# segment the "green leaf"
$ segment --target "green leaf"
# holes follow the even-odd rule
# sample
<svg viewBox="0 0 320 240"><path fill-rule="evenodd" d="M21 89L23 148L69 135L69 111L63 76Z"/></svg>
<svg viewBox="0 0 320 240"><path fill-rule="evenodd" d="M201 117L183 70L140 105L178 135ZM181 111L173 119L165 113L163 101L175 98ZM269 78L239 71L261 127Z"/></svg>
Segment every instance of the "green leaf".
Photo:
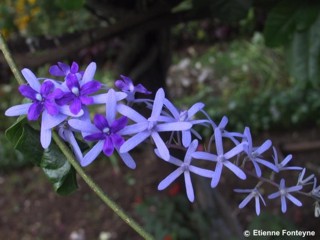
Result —
<svg viewBox="0 0 320 240"><path fill-rule="evenodd" d="M63 153L62 153L58 147L55 143L51 143L48 149L45 149L41 163L41 167L46 175L52 183L55 190L58 194L65 195L69 194L73 192L77 189L76 173L74 169L70 164Z"/></svg>
<svg viewBox="0 0 320 240"><path fill-rule="evenodd" d="M9 139L14 146L14 148L23 153L24 157L34 164L38 166L40 165L41 160L43 152L43 149L40 142L39 138L40 132L34 129L27 124L27 119L24 117L18 119L12 126L7 129L5 133L7 138Z"/></svg>
<svg viewBox="0 0 320 240"><path fill-rule="evenodd" d="M200 13L205 13L209 11L213 17L217 18L223 21L230 22L235 22L245 18L251 5L251 0L214 0L216 1L208 0L193 0L192 4L193 4L195 10Z"/></svg>
<svg viewBox="0 0 320 240"><path fill-rule="evenodd" d="M63 9L64 10L74 10L82 8L85 3L85 0L56 0L55 2L57 6Z"/></svg>
<svg viewBox="0 0 320 240"><path fill-rule="evenodd" d="M265 41L267 46L271 47L275 47L280 46L289 42L293 35L297 31L302 31L307 29L316 19L320 10L320 5L318 2L295 0L282 0L270 13L266 21L264 32Z"/></svg>
<svg viewBox="0 0 320 240"><path fill-rule="evenodd" d="M43 149L40 142L40 132L34 129L28 124L27 119L24 117L18 119L11 127L7 129L6 133L6 137L13 143L15 149L19 150L23 154L25 158L32 162L34 164L41 167L48 178L53 185L54 189L57 193L62 195L66 195L71 193L77 189L76 174L75 170L70 164L64 155L60 150L56 144L52 142L48 149Z"/></svg>
<svg viewBox="0 0 320 240"><path fill-rule="evenodd" d="M288 44L286 49L287 59L290 74L296 79L305 83L309 82L315 87L320 87L320 13L317 19L306 31L295 32L292 39Z"/></svg>

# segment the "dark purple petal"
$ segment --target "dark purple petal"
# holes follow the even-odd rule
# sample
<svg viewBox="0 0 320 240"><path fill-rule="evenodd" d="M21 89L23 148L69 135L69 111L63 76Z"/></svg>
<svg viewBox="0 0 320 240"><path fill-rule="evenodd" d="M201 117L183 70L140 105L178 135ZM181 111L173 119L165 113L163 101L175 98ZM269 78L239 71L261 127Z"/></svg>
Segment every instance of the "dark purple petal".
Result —
<svg viewBox="0 0 320 240"><path fill-rule="evenodd" d="M80 99L76 98L75 97L73 101L70 105L70 111L74 114L78 114L80 111L82 107L82 105Z"/></svg>
<svg viewBox="0 0 320 240"><path fill-rule="evenodd" d="M41 86L41 87L40 91L41 95L46 97L48 95L52 92L54 88L54 84L50 81L48 81L44 82Z"/></svg>
<svg viewBox="0 0 320 240"><path fill-rule="evenodd" d="M63 72L61 68L56 65L54 65L49 68L49 73L54 76L59 76L57 77L65 76L65 72L64 71Z"/></svg>
<svg viewBox="0 0 320 240"><path fill-rule="evenodd" d="M54 102L50 101L45 101L44 106L46 110L47 110L50 115L55 115L59 113L59 110L57 106Z"/></svg>
<svg viewBox="0 0 320 240"><path fill-rule="evenodd" d="M97 114L94 116L94 120L93 120L96 127L102 131L103 131L104 128L109 127L109 125L106 119L103 115L99 114Z"/></svg>
<svg viewBox="0 0 320 240"><path fill-rule="evenodd" d="M81 103L84 105L89 105L93 103L93 98L92 97L84 96L80 96Z"/></svg>
<svg viewBox="0 0 320 240"><path fill-rule="evenodd" d="M116 133L122 129L127 125L128 119L129 118L122 116L124 117L121 117L113 122L111 125L111 127L114 133Z"/></svg>
<svg viewBox="0 0 320 240"><path fill-rule="evenodd" d="M112 134L110 137L115 148L116 147L118 150L124 142L124 140L120 135L116 134Z"/></svg>
<svg viewBox="0 0 320 240"><path fill-rule="evenodd" d="M60 89L55 89L48 97L51 99L59 99L63 97L65 93Z"/></svg>
<svg viewBox="0 0 320 240"><path fill-rule="evenodd" d="M67 76L66 83L70 91L72 91L72 88L75 87L79 89L80 90L79 82L76 76L77 75L71 74L70 74Z"/></svg>
<svg viewBox="0 0 320 240"><path fill-rule="evenodd" d="M36 99L36 94L38 94L35 90L28 85L24 85L26 84L19 86L19 90L21 94L21 95L34 101L40 101Z"/></svg>
<svg viewBox="0 0 320 240"><path fill-rule="evenodd" d="M70 72L70 68L69 65L66 64L61 62L56 63L58 64L59 68L63 71L65 76Z"/></svg>
<svg viewBox="0 0 320 240"><path fill-rule="evenodd" d="M86 83L81 87L81 95L87 95L97 92L101 87L101 83L97 81L90 81Z"/></svg>
<svg viewBox="0 0 320 240"><path fill-rule="evenodd" d="M123 91L124 91L128 90L128 88L126 84L121 80L116 80L115 82L115 86L119 89Z"/></svg>
<svg viewBox="0 0 320 240"><path fill-rule="evenodd" d="M141 93L146 94L150 94L153 93L149 91L141 84L137 84L139 85L135 86L135 91Z"/></svg>
<svg viewBox="0 0 320 240"><path fill-rule="evenodd" d="M68 93L63 93L63 96L57 99L56 98L56 103L61 106L68 104L76 98L74 94L70 92L66 92Z"/></svg>
<svg viewBox="0 0 320 240"><path fill-rule="evenodd" d="M85 136L84 139L88 141L93 141L104 140L106 137L104 133L100 132L99 133L95 133Z"/></svg>
<svg viewBox="0 0 320 240"><path fill-rule="evenodd" d="M73 62L70 69L70 72L74 74L78 72L79 71L79 67L77 63L75 62Z"/></svg>
<svg viewBox="0 0 320 240"><path fill-rule="evenodd" d="M37 120L42 112L43 108L43 105L41 103L37 102L35 103L33 103L28 110L28 120Z"/></svg>
<svg viewBox="0 0 320 240"><path fill-rule="evenodd" d="M103 151L106 156L111 156L114 150L114 146L110 137L107 137L105 140L103 147Z"/></svg>

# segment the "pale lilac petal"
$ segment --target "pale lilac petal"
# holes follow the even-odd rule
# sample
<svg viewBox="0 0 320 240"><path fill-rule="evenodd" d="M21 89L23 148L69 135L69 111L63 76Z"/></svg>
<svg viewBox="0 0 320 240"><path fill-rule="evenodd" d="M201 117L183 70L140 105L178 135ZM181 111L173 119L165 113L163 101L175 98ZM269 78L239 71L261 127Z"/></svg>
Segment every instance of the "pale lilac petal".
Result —
<svg viewBox="0 0 320 240"><path fill-rule="evenodd" d="M271 169L275 172L279 172L278 168L272 163L263 159L258 158L254 160L251 161L255 161Z"/></svg>
<svg viewBox="0 0 320 240"><path fill-rule="evenodd" d="M73 131L65 131L65 135L66 139L70 144L75 155L78 161L81 162L83 158L83 156L80 148L72 132Z"/></svg>
<svg viewBox="0 0 320 240"><path fill-rule="evenodd" d="M83 167L87 166L95 160L101 152L103 148L104 142L102 139L101 141L99 141L92 147L90 151L86 153L86 154L80 163L81 166Z"/></svg>
<svg viewBox="0 0 320 240"><path fill-rule="evenodd" d="M268 196L269 199L273 199L279 197L280 196L280 192L276 192L271 194Z"/></svg>
<svg viewBox="0 0 320 240"><path fill-rule="evenodd" d="M26 68L24 68L21 72L24 77L28 83L35 91L40 92L41 85L39 81L32 71Z"/></svg>
<svg viewBox="0 0 320 240"><path fill-rule="evenodd" d="M41 128L47 129L51 129L55 127L61 123L68 118L66 117L68 116L60 114L53 116L52 116L46 111L44 111L42 115L41 124Z"/></svg>
<svg viewBox="0 0 320 240"><path fill-rule="evenodd" d="M188 147L190 145L192 137L191 136L191 132L188 130L184 130L186 131L182 131L182 142L184 147Z"/></svg>
<svg viewBox="0 0 320 240"><path fill-rule="evenodd" d="M192 155L193 158L198 159L213 161L216 161L217 157L216 155L206 152L194 152Z"/></svg>
<svg viewBox="0 0 320 240"><path fill-rule="evenodd" d="M93 80L96 69L96 64L95 62L91 62L87 67L83 75L82 82L85 83L86 83Z"/></svg>
<svg viewBox="0 0 320 240"><path fill-rule="evenodd" d="M302 204L297 198L290 194L287 194L286 197L293 203L297 206L300 206L298 207L302 206Z"/></svg>
<svg viewBox="0 0 320 240"><path fill-rule="evenodd" d="M188 122L169 122L171 123L166 123L158 124L156 128L158 132L171 131L176 131L187 130L191 128L192 126L192 124Z"/></svg>
<svg viewBox="0 0 320 240"><path fill-rule="evenodd" d="M292 155L290 153L289 155L285 157L285 158L281 163L282 166L286 166L292 159Z"/></svg>
<svg viewBox="0 0 320 240"><path fill-rule="evenodd" d="M51 142L52 134L51 129L47 129L41 128L40 136L40 140L41 144L44 149L48 148Z"/></svg>
<svg viewBox="0 0 320 240"><path fill-rule="evenodd" d="M163 107L163 104L165 96L164 90L161 88L157 91L153 105L152 111L151 115L150 120L156 121L158 117L159 117Z"/></svg>
<svg viewBox="0 0 320 240"><path fill-rule="evenodd" d="M70 119L68 122L69 125L73 128L77 130L82 131L88 133L92 133L99 132L99 129L93 124L91 122L79 120L77 119Z"/></svg>
<svg viewBox="0 0 320 240"><path fill-rule="evenodd" d="M230 159L243 151L244 147L243 148L243 144L240 144L238 145L232 149L230 150L226 153L224 155L226 159Z"/></svg>
<svg viewBox="0 0 320 240"><path fill-rule="evenodd" d="M188 118L192 117L193 116L205 106L203 103L200 102L195 104L188 110Z"/></svg>
<svg viewBox="0 0 320 240"><path fill-rule="evenodd" d="M116 112L116 107L117 103L116 102L115 91L112 89L110 89L107 94L106 107L106 117L108 122L111 123L115 120Z"/></svg>
<svg viewBox="0 0 320 240"><path fill-rule="evenodd" d="M170 159L166 162L169 162L175 165L180 167L184 162L179 159L176 158L172 156L170 156ZM158 149L154 149L155 154L160 158L161 158L161 154L159 153Z"/></svg>
<svg viewBox="0 0 320 240"><path fill-rule="evenodd" d="M300 191L303 187L304 186L298 185L296 186L288 187L287 189L287 193L288 192Z"/></svg>
<svg viewBox="0 0 320 240"><path fill-rule="evenodd" d="M259 197L256 196L255 199L255 206L256 214L259 215L260 215L260 204Z"/></svg>
<svg viewBox="0 0 320 240"><path fill-rule="evenodd" d="M164 104L167 108L172 114L175 119L178 120L180 116L179 112L175 106L167 99L165 97L164 102Z"/></svg>
<svg viewBox="0 0 320 240"><path fill-rule="evenodd" d="M152 137L155 144L161 156L164 160L168 161L170 157L170 154L168 149L166 145L160 136L157 132L152 132L151 137Z"/></svg>
<svg viewBox="0 0 320 240"><path fill-rule="evenodd" d="M189 146L185 155L184 161L186 164L190 164L192 159L192 155L196 150L198 146L198 140L194 140Z"/></svg>
<svg viewBox="0 0 320 240"><path fill-rule="evenodd" d="M26 104L22 104L10 107L10 108L5 111L5 115L8 116L18 116L27 114L29 109L32 104L33 103L24 103Z"/></svg>
<svg viewBox="0 0 320 240"><path fill-rule="evenodd" d="M211 185L212 188L215 188L218 184L220 180L221 175L223 166L223 164L219 162L218 161L215 169L214 174L212 178Z"/></svg>
<svg viewBox="0 0 320 240"><path fill-rule="evenodd" d="M123 161L126 165L127 166L132 169L135 169L136 168L136 164L135 162L129 153L119 153L119 154Z"/></svg>
<svg viewBox="0 0 320 240"><path fill-rule="evenodd" d="M218 126L218 128L222 129L221 130L225 128L228 122L228 119L225 115L221 120L221 121Z"/></svg>
<svg viewBox="0 0 320 240"><path fill-rule="evenodd" d="M190 172L192 172L198 175L203 177L212 178L214 174L214 171L200 168L195 166L191 166L190 164L189 168Z"/></svg>
<svg viewBox="0 0 320 240"><path fill-rule="evenodd" d="M243 200L239 205L240 210L241 209L247 205L253 197L253 194L251 193L244 199Z"/></svg>
<svg viewBox="0 0 320 240"><path fill-rule="evenodd" d="M183 172L182 168L178 168L171 173L164 179L160 182L158 186L158 190L162 190L166 188L182 174Z"/></svg>
<svg viewBox="0 0 320 240"><path fill-rule="evenodd" d="M184 174L185 185L187 194L187 196L190 202L193 202L195 197L194 196L194 192L191 180L190 172L189 171L185 171Z"/></svg>
<svg viewBox="0 0 320 240"><path fill-rule="evenodd" d="M260 155L264 152L266 151L271 147L272 143L270 140L266 140L260 147L255 150L256 153Z"/></svg>
<svg viewBox="0 0 320 240"><path fill-rule="evenodd" d="M133 109L123 104L118 104L117 107L117 111L124 116L125 116L132 120L136 122L143 122L148 120L145 118L140 114Z"/></svg>
<svg viewBox="0 0 320 240"><path fill-rule="evenodd" d="M146 122L140 122L142 123L138 123L128 126L127 126L118 132L121 135L129 135L141 132L147 129L148 127L148 123Z"/></svg>
<svg viewBox="0 0 320 240"><path fill-rule="evenodd" d="M224 164L224 166L231 170L231 171L241 179L243 180L246 179L246 175L239 167L228 161L225 161Z"/></svg>
<svg viewBox="0 0 320 240"><path fill-rule="evenodd" d="M128 139L120 148L120 153L123 153L128 152L145 140L147 138L150 136L150 132L146 131L142 132L141 132Z"/></svg>
<svg viewBox="0 0 320 240"><path fill-rule="evenodd" d="M285 196L281 196L281 209L283 213L285 213L287 209L286 199Z"/></svg>
<svg viewBox="0 0 320 240"><path fill-rule="evenodd" d="M222 139L222 137L220 128L215 128L214 133L215 137L215 141L216 147L217 155L223 155L224 153Z"/></svg>

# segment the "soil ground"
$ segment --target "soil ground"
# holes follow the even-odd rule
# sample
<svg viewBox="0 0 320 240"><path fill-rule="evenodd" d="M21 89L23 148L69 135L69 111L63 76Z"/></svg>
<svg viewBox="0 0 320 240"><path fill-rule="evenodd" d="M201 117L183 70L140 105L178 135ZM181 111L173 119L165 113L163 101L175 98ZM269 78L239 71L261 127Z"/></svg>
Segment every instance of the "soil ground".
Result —
<svg viewBox="0 0 320 240"><path fill-rule="evenodd" d="M52 189L51 185L39 168L33 167L25 167L25 168L7 172L0 172L0 239L21 240L29 240L40 239L57 240L68 239L73 240L110 239L129 240L142 239L107 207L98 198L80 178L79 182L79 190L69 196L59 196ZM122 207L140 222L139 218L134 210L136 204L138 204L148 196L157 196L161 197L167 193L156 191L158 183L169 173L170 169L167 164L156 159L150 148L144 146L133 154L137 164L137 170L129 170L120 161L118 173L105 159L99 159L85 169L101 187L106 192ZM291 220L299 230L309 230L316 231L317 236L320 237L319 219L314 217L312 201L303 198L304 206L300 208L290 205L287 213L283 216ZM238 195L234 194L230 185L233 181L228 181L225 176L218 188L239 220L242 229L246 229L255 217L253 206L240 210L236 208L241 200ZM261 139L271 138L277 146L284 148L290 143L314 143L320 140L319 130L313 129L287 133L267 133L260 135ZM295 158L293 163L307 166L309 173L314 172L319 178L320 174L319 148L310 148L306 150L293 148ZM275 203L274 205L261 209L276 215L280 214L279 204Z"/></svg>

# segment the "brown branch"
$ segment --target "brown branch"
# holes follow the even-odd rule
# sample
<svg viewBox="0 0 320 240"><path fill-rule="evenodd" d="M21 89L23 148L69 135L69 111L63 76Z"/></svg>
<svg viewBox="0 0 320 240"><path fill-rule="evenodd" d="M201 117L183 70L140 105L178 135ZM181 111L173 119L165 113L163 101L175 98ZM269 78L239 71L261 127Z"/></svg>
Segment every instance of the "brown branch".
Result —
<svg viewBox="0 0 320 240"><path fill-rule="evenodd" d="M71 55L86 47L90 46L94 42L104 40L127 33L139 31L144 31L161 27L175 24L193 19L203 18L206 16L197 16L191 11L172 13L167 9L158 8L143 15L137 15L128 17L107 28L99 28L92 31L88 31L83 33L79 33L79 37L69 43L55 48L40 52L19 54L14 54L14 58L19 66L28 67L36 67L49 62L55 62L63 59L70 55ZM4 58L0 59L0 64L4 64Z"/></svg>

